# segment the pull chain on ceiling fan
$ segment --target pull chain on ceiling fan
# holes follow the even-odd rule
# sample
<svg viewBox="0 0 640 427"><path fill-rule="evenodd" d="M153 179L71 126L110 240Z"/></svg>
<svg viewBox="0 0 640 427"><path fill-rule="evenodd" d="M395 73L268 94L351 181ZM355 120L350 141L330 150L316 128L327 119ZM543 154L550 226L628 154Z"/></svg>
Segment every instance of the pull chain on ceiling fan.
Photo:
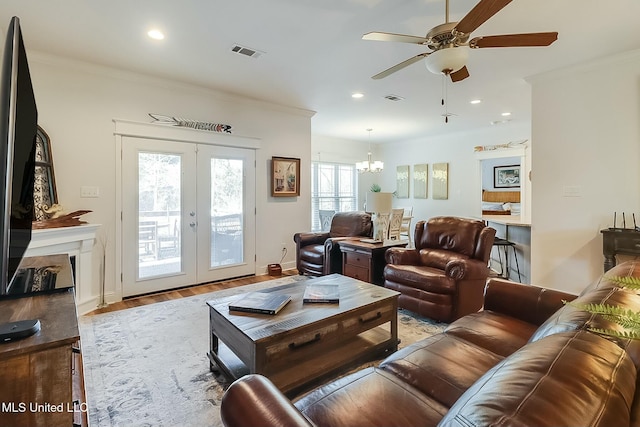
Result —
<svg viewBox="0 0 640 427"><path fill-rule="evenodd" d="M449 22L449 0L446 0L445 11L445 23L439 25L428 31L425 37L381 32L370 32L361 37L365 40L389 41L416 44L427 46L431 51L419 54L373 76L372 79L381 79L406 67L424 58L426 66L431 73L447 75L453 83L463 80L470 76L466 63L470 49L475 49L497 47L525 47L548 46L557 40L558 32L548 32L504 35L480 36L469 40L471 33L510 3L513 0L480 0L473 9L458 22Z"/></svg>

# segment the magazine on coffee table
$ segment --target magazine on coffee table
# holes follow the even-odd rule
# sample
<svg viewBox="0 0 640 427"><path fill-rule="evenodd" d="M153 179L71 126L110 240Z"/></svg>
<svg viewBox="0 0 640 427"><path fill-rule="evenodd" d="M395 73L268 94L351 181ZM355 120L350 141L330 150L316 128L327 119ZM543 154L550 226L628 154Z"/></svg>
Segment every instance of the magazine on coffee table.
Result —
<svg viewBox="0 0 640 427"><path fill-rule="evenodd" d="M335 284L310 284L306 286L303 298L303 303L339 303L339 285Z"/></svg>
<svg viewBox="0 0 640 427"><path fill-rule="evenodd" d="M270 292L250 292L242 296L237 300L229 304L229 310L234 311L249 312L254 313L275 315L291 300L291 296Z"/></svg>

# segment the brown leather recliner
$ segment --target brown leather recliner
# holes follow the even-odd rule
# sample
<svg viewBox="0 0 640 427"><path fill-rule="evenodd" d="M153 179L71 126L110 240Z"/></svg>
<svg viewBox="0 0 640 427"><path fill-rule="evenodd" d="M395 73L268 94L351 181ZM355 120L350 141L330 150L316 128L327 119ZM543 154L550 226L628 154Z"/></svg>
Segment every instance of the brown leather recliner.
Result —
<svg viewBox="0 0 640 427"><path fill-rule="evenodd" d="M489 271L488 262L496 231L492 228L486 226L484 221L454 217L434 217L427 221L417 222L415 230L415 249L391 248L386 253L387 264L384 269L385 287L401 292L398 306L438 321L449 322L481 309L483 301L483 291Z"/></svg>
<svg viewBox="0 0 640 427"><path fill-rule="evenodd" d="M317 232L295 233L293 239L296 244L296 263L299 274L306 274L314 276L319 276L342 272L342 258L339 246L339 240L349 237L372 237L372 229L371 214L364 212L338 212L333 217L329 232Z"/></svg>

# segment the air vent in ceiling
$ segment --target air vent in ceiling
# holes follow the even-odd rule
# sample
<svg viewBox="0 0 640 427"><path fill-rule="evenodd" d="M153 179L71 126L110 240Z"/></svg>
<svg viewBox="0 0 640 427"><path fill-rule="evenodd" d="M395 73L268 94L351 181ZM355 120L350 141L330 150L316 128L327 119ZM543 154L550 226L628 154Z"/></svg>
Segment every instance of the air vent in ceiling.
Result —
<svg viewBox="0 0 640 427"><path fill-rule="evenodd" d="M397 95L390 94L390 95L385 96L384 98L391 101L400 101L406 99L402 97Z"/></svg>
<svg viewBox="0 0 640 427"><path fill-rule="evenodd" d="M254 49L239 45L235 44L231 49L232 52L240 54L246 56L254 58L257 58L261 56L264 52L259 51Z"/></svg>

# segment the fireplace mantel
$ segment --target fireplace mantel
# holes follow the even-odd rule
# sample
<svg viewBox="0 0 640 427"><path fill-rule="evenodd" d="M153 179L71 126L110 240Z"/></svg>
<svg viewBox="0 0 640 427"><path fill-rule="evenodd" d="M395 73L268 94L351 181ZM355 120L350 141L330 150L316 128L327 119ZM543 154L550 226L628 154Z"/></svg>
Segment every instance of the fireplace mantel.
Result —
<svg viewBox="0 0 640 427"><path fill-rule="evenodd" d="M92 253L96 234L100 224L86 224L78 226L32 230L32 238L25 255L27 257L57 254L68 254L75 259L75 288L76 302L80 315L96 308L99 302L99 284L93 284L93 257Z"/></svg>

